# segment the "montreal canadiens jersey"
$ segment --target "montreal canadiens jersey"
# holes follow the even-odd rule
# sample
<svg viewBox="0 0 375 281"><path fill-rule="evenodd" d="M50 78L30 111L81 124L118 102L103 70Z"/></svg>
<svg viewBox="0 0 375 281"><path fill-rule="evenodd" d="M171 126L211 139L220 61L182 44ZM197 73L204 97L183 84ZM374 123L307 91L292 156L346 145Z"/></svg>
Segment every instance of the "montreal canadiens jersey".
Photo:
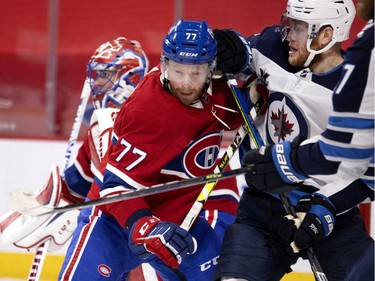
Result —
<svg viewBox="0 0 375 281"><path fill-rule="evenodd" d="M256 120L257 126L264 143L267 144L272 144L284 141L291 141L300 134L308 138L320 135L326 127L326 121L333 111L332 104L332 93L334 88L342 73L342 64L328 72L323 74L313 74L309 68L296 68L291 66L288 61L288 53L289 49L288 42L281 40L280 27L275 25L265 29L261 33L249 37L248 40L250 44L252 55L252 60L250 64L250 70L256 73L257 77L257 83L267 88L269 99L269 106L266 114ZM298 191L289 192L292 203L296 203L299 198L306 193ZM320 186L317 182L311 180L304 182L310 186L314 186L316 191Z"/></svg>
<svg viewBox="0 0 375 281"><path fill-rule="evenodd" d="M89 199L94 199L115 193L147 188L157 184L205 175L213 172L220 148L224 126L223 122L233 130L238 128L242 122L242 115L223 109L227 108L237 110L236 104L228 87L224 81L214 81L207 91L203 93L199 101L190 106L186 106L181 103L164 88L160 78L161 73L159 69L153 69L141 82L121 109L114 125L113 131L112 144L109 148L100 170L102 175L96 177L89 194ZM163 220L171 221L180 224L200 192L202 185L148 196L111 204L106 210L116 218L120 225L124 226L129 216L140 209L150 209L153 215Z"/></svg>
<svg viewBox="0 0 375 281"><path fill-rule="evenodd" d="M363 181L372 190L369 196L373 201L374 178L374 62L374 23L371 19L357 36L354 43L348 50L343 69L343 74L333 93L333 102L334 112L328 119L328 125L323 134L312 140L303 142L299 151L301 167L305 173L314 178L327 183L321 191L329 196L339 191L343 187L360 176ZM347 197L352 199L360 192L357 188Z"/></svg>
<svg viewBox="0 0 375 281"><path fill-rule="evenodd" d="M91 187L94 177L98 172L99 165L106 151L111 140L111 134L114 121L119 109L111 108L105 108L94 110L91 116L90 126L86 133L82 144L77 153L77 155L72 165L65 171L65 182L68 188L67 192L63 191L65 196L74 200L72 201L84 201Z"/></svg>

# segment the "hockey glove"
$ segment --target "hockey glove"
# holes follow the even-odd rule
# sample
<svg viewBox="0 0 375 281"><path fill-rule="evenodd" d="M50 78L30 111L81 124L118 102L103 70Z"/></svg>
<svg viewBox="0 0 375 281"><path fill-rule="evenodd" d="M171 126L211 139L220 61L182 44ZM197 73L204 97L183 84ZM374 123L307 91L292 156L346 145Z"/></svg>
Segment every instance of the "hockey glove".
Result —
<svg viewBox="0 0 375 281"><path fill-rule="evenodd" d="M50 240L48 252L54 252L61 248L71 237L77 225L77 220L78 210L49 215L37 216L30 216L23 214L16 209L31 208L41 206L50 208L67 206L70 202L62 194L63 181L61 180L59 167L54 165L48 178L45 185L41 189L34 192L31 190L15 190L12 194L12 201L15 208L4 215L0 219L0 230L2 241L6 244L12 244L17 247L27 249L33 252L38 246L47 241Z"/></svg>
<svg viewBox="0 0 375 281"><path fill-rule="evenodd" d="M173 223L169 222L163 222L154 217L143 217L134 223L130 232L129 246L132 251L143 259L149 259L153 254L157 256L170 267L177 268L181 264L183 257L189 254L193 254L196 250L196 240L185 230Z"/></svg>
<svg viewBox="0 0 375 281"><path fill-rule="evenodd" d="M249 44L244 37L234 31L227 29L220 30L218 29L214 29L213 32L218 44L217 53L217 70L219 70L223 73L227 73L236 74L244 70L250 64L251 58L251 53Z"/></svg>
<svg viewBox="0 0 375 281"><path fill-rule="evenodd" d="M262 146L261 148L248 151L243 158L243 164L248 165L253 165L256 167L245 174L245 178L248 185L269 193L283 193L298 188L303 181L307 178L299 168L296 156L298 147L304 138L298 136L292 143L288 142L284 142L269 146Z"/></svg>
<svg viewBox="0 0 375 281"><path fill-rule="evenodd" d="M291 243L287 250L290 254L297 253L301 250L313 246L331 233L334 227L336 211L332 202L325 196L318 194L313 194L301 197L296 206L297 218L294 218L290 215L286 216L281 224L278 228L278 235L286 244Z"/></svg>

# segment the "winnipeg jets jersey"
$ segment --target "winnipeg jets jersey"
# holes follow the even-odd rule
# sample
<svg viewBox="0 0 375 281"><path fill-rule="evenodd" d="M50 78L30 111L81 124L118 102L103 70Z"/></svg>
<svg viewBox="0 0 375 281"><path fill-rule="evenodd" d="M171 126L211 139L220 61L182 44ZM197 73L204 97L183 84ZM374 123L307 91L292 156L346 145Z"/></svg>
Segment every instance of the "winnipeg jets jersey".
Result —
<svg viewBox="0 0 375 281"><path fill-rule="evenodd" d="M261 118L255 121L265 144L272 144L284 141L291 141L300 134L308 138L320 135L326 127L326 121L332 113L332 92L342 73L342 64L328 72L323 74L313 74L309 68L304 68L298 69L291 66L288 62L288 42L281 41L280 26L273 26L265 29L262 33L247 38L250 44L252 55L252 60L250 66L251 71L255 72L258 78L257 83L267 87L269 98L269 106L266 114ZM294 191L289 194L294 204L303 193L299 191ZM319 184L312 180L304 182L308 185L320 188Z"/></svg>
<svg viewBox="0 0 375 281"><path fill-rule="evenodd" d="M327 183L321 191L328 196L337 193L340 189L360 176L373 192L374 186L374 62L374 23L371 19L364 28L357 36L356 41L348 50L343 69L343 74L333 93L333 99L334 113L329 117L327 127L319 138L304 142L301 146L299 152L301 156L301 166L305 173L316 179L322 180ZM358 189L352 191L352 197L358 194ZM318 151L312 155L312 151ZM321 165L316 165L317 161ZM374 196L370 194L370 198Z"/></svg>
<svg viewBox="0 0 375 281"><path fill-rule="evenodd" d="M303 135L307 138L321 133L326 124L326 119L332 112L332 91L341 74L342 69L341 65L327 73L319 75L312 73L309 68L299 69L292 67L288 62L288 52L289 48L287 43L281 41L278 25L265 30L260 34L253 36L249 38L252 54L251 69L256 72L258 78L257 83L263 84L267 89L269 93L269 107L264 120L264 126L260 126L260 132L265 143L272 144L284 141L292 141L297 135Z"/></svg>
<svg viewBox="0 0 375 281"><path fill-rule="evenodd" d="M123 106L114 124L112 143L106 155L105 165L101 166L101 172L102 176L96 177L88 198L93 199L115 193L150 187L160 183L200 176L212 173L219 152L224 126L222 122L226 123L231 129L237 129L242 123L241 114L228 111L222 108L236 109L235 102L229 89L224 81L214 81L208 91L202 94L200 100L190 106L186 106L181 103L164 88L160 79L161 71L157 69L148 74L137 87L135 91ZM130 215L141 210L151 210L152 214L161 219L171 221L180 224L198 195L203 186L198 186L124 201L112 204L105 210L115 217L123 227Z"/></svg>

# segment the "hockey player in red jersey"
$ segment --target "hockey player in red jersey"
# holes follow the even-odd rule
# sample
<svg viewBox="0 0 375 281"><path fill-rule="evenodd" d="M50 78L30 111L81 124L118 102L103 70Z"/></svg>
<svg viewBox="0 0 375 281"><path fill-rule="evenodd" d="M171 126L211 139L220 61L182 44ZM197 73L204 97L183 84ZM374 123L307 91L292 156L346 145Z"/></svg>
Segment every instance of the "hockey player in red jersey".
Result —
<svg viewBox="0 0 375 281"><path fill-rule="evenodd" d="M211 77L215 67L216 43L211 30L205 21L200 22L178 20L164 39L160 66L153 69L142 81L120 111L115 122L110 146L100 168L100 174L96 175L88 197L94 199L112 194L150 187L156 184L203 175L212 172L219 152L223 129L237 129L242 122L241 115L225 109L236 109L235 102L229 89L224 81L212 81ZM79 216L79 221L59 276L59 280L104 280L109 277L113 280L125 280L130 270L144 262L149 262L164 280L209 280L215 267L220 249L220 241L205 219L199 217L188 232L179 226L203 186L196 186L177 191L173 191L82 210Z"/></svg>

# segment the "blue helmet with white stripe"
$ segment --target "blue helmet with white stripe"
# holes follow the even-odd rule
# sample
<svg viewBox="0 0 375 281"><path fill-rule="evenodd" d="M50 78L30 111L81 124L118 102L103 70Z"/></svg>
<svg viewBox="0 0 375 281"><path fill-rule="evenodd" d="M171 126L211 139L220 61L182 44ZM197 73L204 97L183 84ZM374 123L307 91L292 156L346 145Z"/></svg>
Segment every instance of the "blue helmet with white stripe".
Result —
<svg viewBox="0 0 375 281"><path fill-rule="evenodd" d="M206 21L198 22L200 21L191 21L179 19L170 29L163 42L163 48L162 59L168 59L183 64L197 64L210 63L214 61L216 57L217 48L217 44L212 31Z"/></svg>

